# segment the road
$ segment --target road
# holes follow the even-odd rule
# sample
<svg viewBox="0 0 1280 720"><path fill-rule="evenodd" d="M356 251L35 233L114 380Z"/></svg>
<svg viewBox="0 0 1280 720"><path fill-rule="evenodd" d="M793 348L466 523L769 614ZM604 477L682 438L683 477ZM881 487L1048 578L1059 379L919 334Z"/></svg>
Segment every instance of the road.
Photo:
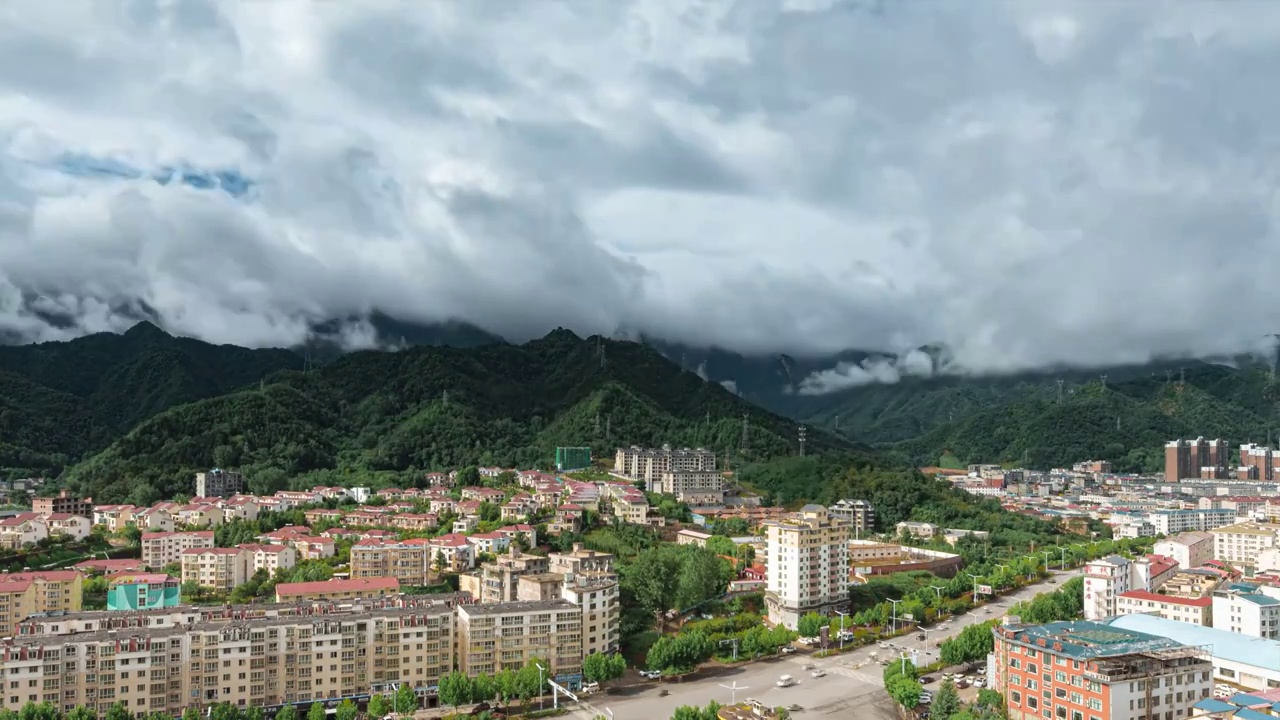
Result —
<svg viewBox="0 0 1280 720"><path fill-rule="evenodd" d="M887 651L872 645L842 655L821 659L803 654L784 656L739 667L703 671L695 678L680 682L646 683L623 687L587 698L571 714L585 720L612 713L613 720L667 720L680 705L704 705L712 699L726 705L736 696L738 703L752 697L771 707L799 705L798 718L851 717L897 720L892 702L883 690L882 669L870 655L874 651L883 657ZM1014 603L1054 589L1058 586L1042 581L1004 596L995 602L951 619L929 629L928 644L951 637L970 625L998 617ZM913 633L894 639L893 643L909 649L923 649L924 643ZM797 683L789 688L779 688L774 684L784 673L793 676ZM826 671L825 678L813 678L805 666L811 664ZM1052 573L1059 584L1066 578L1079 573L1079 569ZM670 691L668 697L661 697L658 692L664 688Z"/></svg>

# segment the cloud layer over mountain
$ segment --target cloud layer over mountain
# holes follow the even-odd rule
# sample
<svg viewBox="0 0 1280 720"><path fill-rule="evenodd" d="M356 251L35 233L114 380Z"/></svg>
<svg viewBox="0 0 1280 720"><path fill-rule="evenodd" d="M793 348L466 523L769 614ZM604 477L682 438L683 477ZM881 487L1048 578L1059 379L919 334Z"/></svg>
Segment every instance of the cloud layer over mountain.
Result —
<svg viewBox="0 0 1280 720"><path fill-rule="evenodd" d="M821 352L850 347L895 351L929 342L945 343L963 368L1141 361L1154 354L1217 353L1253 348L1280 325L1276 181L1280 168L1280 105L1271 80L1280 69L1280 3L896 2L869 0L717 0L386 2L374 1L65 0L12 5L0 27L0 331L39 339L124 326L144 307L172 331L251 346L296 343L313 321L380 310L404 320L464 319L518 340L562 324L587 333L629 329L682 342L751 351Z"/></svg>

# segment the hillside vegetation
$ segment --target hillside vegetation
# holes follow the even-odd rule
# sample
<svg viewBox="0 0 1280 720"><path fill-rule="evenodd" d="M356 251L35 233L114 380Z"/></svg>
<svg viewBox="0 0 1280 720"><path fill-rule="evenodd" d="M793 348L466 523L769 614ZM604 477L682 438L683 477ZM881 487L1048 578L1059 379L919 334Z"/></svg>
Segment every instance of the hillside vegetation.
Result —
<svg viewBox="0 0 1280 720"><path fill-rule="evenodd" d="M104 447L143 420L172 407L235 390L280 370L301 368L299 356L283 350L253 350L232 346L218 346L168 335L146 322L122 335L101 333L66 342L0 347L0 478L58 474L66 465Z"/></svg>
<svg viewBox="0 0 1280 720"><path fill-rule="evenodd" d="M1271 381L1268 368L1247 364L1239 368L1199 363L1186 366L1184 382L1180 382L1181 370L1154 366L1109 371L1105 386L1098 374L1071 373L1003 378L939 378L865 387L815 400L797 416L827 428L838 432L884 449L904 463L920 466L951 462L999 462L1024 464L1039 468L1061 466L1085 459L1109 459L1120 472L1156 471L1163 466L1162 444L1173 438L1202 436L1226 438L1233 446L1247 441L1266 442L1269 428L1280 428L1280 386ZM1065 380L1060 398L1057 383L1059 377Z"/></svg>
<svg viewBox="0 0 1280 720"><path fill-rule="evenodd" d="M674 365L643 344L582 339L562 329L524 346L497 344L472 348L420 347L393 353L368 351L347 355L310 373L280 372L242 390L171 408L145 420L100 453L68 470L64 478L67 485L100 501L148 502L191 492L193 472L215 466L243 469L257 493L316 483L383 486L416 482L424 472L480 464L532 466L549 462L557 445L590 445L596 455L611 455L618 444L701 446L732 453L735 463L794 453L796 424L750 405L720 387ZM853 449L851 443L811 431L807 447L815 452L837 448ZM747 447L741 447L744 414L749 425Z"/></svg>

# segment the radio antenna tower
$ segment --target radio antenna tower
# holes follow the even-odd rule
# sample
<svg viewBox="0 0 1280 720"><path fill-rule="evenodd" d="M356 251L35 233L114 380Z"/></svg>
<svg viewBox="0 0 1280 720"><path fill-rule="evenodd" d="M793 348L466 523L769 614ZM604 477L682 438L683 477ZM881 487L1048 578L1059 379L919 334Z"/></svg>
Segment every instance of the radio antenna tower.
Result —
<svg viewBox="0 0 1280 720"><path fill-rule="evenodd" d="M800 425L798 428L799 452L799 457L804 457L805 455L806 430L807 430L806 426Z"/></svg>
<svg viewBox="0 0 1280 720"><path fill-rule="evenodd" d="M1064 380L1060 378L1056 380L1057 388L1057 400L1060 404L1063 400L1063 394Z"/></svg>
<svg viewBox="0 0 1280 720"><path fill-rule="evenodd" d="M748 447L749 437L749 425L748 421L749 413L744 412L742 416L743 425L742 430L742 434L740 450L744 450Z"/></svg>

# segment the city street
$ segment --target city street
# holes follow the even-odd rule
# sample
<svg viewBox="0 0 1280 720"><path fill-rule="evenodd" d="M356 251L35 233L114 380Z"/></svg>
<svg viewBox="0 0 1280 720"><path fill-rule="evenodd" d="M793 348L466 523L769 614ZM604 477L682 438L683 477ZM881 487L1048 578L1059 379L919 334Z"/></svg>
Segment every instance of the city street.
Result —
<svg viewBox="0 0 1280 720"><path fill-rule="evenodd" d="M798 705L797 715L819 717L851 717L856 709L858 717L891 719L897 717L891 701L882 689L882 667L871 657L874 651L879 659L898 652L873 645L841 655L819 660L801 653L733 668L725 668L714 674L705 670L695 678L680 682L651 682L622 688L585 698L588 702L575 708L572 714L585 720L612 714L613 720L667 720L680 705L704 705L712 699L727 705L733 698L735 684L737 701L753 698L772 707ZM1001 598L996 602L951 619L928 630L928 645L954 635L969 625L998 617L1017 601L1056 589L1065 580L1081 571L1052 572L1058 584L1043 582L1028 586ZM893 644L910 649L925 649L916 632L892 640ZM790 674L797 683L789 688L778 688L775 684L779 677ZM805 665L813 665L825 671L826 677L813 678ZM669 691L668 697L660 697L659 692L664 688ZM936 648L930 648L934 653L928 660L936 659Z"/></svg>

